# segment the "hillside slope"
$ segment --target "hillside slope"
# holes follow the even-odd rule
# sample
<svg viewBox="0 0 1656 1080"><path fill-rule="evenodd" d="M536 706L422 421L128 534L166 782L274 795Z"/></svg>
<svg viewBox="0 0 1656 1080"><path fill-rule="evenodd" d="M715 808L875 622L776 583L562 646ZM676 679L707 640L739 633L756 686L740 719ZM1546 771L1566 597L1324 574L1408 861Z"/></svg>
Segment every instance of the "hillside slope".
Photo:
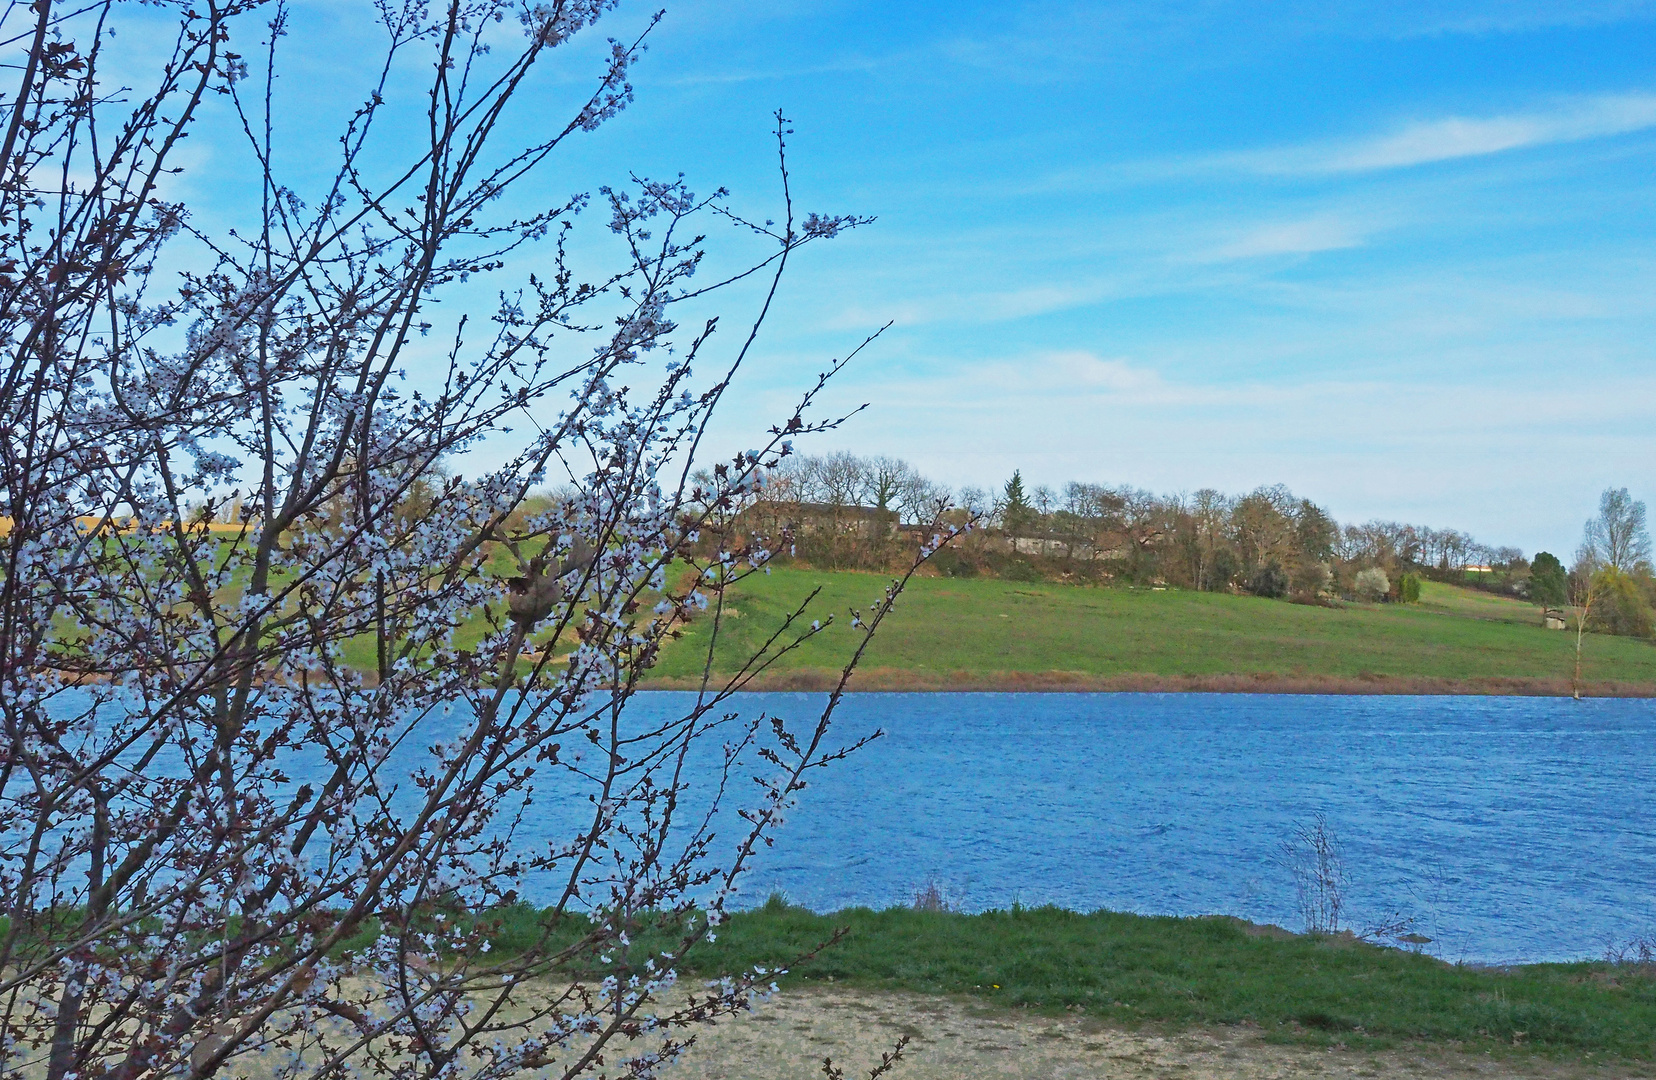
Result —
<svg viewBox="0 0 1656 1080"><path fill-rule="evenodd" d="M1575 635L1540 628L1537 609L1520 602L1446 585L1427 582L1421 604L1312 607L1248 596L975 579L914 579L868 653L856 685L865 689L1069 688L1568 693ZM762 643L814 587L822 590L808 618L836 619L822 634L777 662L759 685L774 687L825 687L854 645L849 608L868 608L887 582L881 575L784 568L747 580L736 591L715 658L715 671L727 672ZM1584 647L1583 676L1591 693L1656 694L1656 647L1649 642L1591 634ZM700 677L711 620L702 616L665 653L654 685L692 686Z"/></svg>

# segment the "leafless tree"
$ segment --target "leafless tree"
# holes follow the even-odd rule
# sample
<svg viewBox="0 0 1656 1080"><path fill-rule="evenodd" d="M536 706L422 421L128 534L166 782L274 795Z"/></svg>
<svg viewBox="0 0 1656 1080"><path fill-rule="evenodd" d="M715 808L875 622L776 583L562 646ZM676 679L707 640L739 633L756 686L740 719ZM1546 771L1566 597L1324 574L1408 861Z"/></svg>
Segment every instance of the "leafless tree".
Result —
<svg viewBox="0 0 1656 1080"><path fill-rule="evenodd" d="M929 479L917 471L911 469L900 478L897 495L897 504L904 521L911 523L927 522L936 519L953 505L953 493L947 486Z"/></svg>
<svg viewBox="0 0 1656 1080"><path fill-rule="evenodd" d="M729 538L730 513L799 437L833 424L812 411L820 380L790 416L694 484L706 422L746 361L794 253L862 221L802 214L792 205L779 115L780 202L774 223L740 218L722 197L650 179L530 206L522 181L626 105L640 41L613 43L583 100L518 144L505 141L515 102L549 116L542 68L613 5L609 1L377 3L385 45L337 142L323 182L312 159L283 170L280 131L292 122L276 79L291 15L280 2L232 0L144 9L144 19L172 18L170 47L116 26L129 8L39 1L0 14L15 83L0 147L0 331L8 356L0 393L0 557L0 906L0 1039L7 1075L69 1080L205 1077L252 1066L274 1078L374 1074L481 1080L535 1069L564 1076L650 1076L687 1046L698 1023L747 1009L772 978L758 969L673 997L681 959L714 933L745 870L812 774L850 750L829 732L841 689L805 720L733 716L729 695L814 630L800 610L738 672L712 673L688 709L666 717L628 704L676 621L720 610L726 588L766 563L767 551ZM212 140L214 169L255 180L240 221L210 228L170 194L182 139ZM724 350L711 320L679 329L677 315L733 280L761 281L759 306ZM617 261L604 273L577 275L562 239L589 200L600 206ZM440 300L531 259L540 266L478 318L442 319ZM544 902L537 937L509 956L491 955L490 912L529 896ZM738 273L702 282L703 222L731 225L758 251ZM498 468L467 468L466 450L524 427ZM555 795L583 812L564 829L531 829L533 809ZM866 646L905 577L855 620ZM730 749L698 777L691 752L717 731ZM756 757L761 770L744 798L729 783ZM560 481L568 493L535 507L528 492ZM231 135L212 127L208 102L224 104ZM421 93L406 90L409 71L431 73Z"/></svg>
<svg viewBox="0 0 1656 1080"><path fill-rule="evenodd" d="M807 491L812 501L836 507L855 507L864 505L864 496L868 486L867 472L861 459L848 451L840 451L825 456L811 459Z"/></svg>
<svg viewBox="0 0 1656 1080"><path fill-rule="evenodd" d="M1030 502L1035 511L1043 520L1049 517L1058 506L1058 495L1048 486L1043 484L1035 487L1031 493Z"/></svg>
<svg viewBox="0 0 1656 1080"><path fill-rule="evenodd" d="M908 463L900 459L882 455L862 461L863 482L862 503L874 509L882 511L896 511L900 503L905 482L914 475L914 471Z"/></svg>
<svg viewBox="0 0 1656 1080"><path fill-rule="evenodd" d="M1191 501L1190 508L1194 523L1199 556L1195 585L1199 589L1209 590L1229 583L1212 581L1218 547L1223 541L1225 524L1231 512L1231 500L1215 489L1205 488L1196 492Z"/></svg>
<svg viewBox="0 0 1656 1080"><path fill-rule="evenodd" d="M1606 580L1605 569L1615 570L1602 561L1602 552L1595 542L1593 522L1589 521L1585 536L1567 580L1569 601L1575 612L1574 663L1572 677L1572 697L1578 701L1581 696L1582 658L1585 637L1595 609L1602 597Z"/></svg>
<svg viewBox="0 0 1656 1080"><path fill-rule="evenodd" d="M967 486L958 493L958 507L972 515L986 518L994 512L994 499L990 492L975 486Z"/></svg>
<svg viewBox="0 0 1656 1080"><path fill-rule="evenodd" d="M1287 490L1278 485L1270 488L1261 488L1239 499L1232 509L1230 520L1231 538L1245 566L1251 570L1272 562L1286 566L1291 559L1293 538L1292 516L1297 502Z"/></svg>
<svg viewBox="0 0 1656 1080"><path fill-rule="evenodd" d="M1601 493L1599 511L1585 526L1584 549L1594 563L1624 573L1630 573L1642 566L1648 566L1651 560L1651 544L1646 525L1646 506L1642 501L1632 499L1626 488L1610 488Z"/></svg>

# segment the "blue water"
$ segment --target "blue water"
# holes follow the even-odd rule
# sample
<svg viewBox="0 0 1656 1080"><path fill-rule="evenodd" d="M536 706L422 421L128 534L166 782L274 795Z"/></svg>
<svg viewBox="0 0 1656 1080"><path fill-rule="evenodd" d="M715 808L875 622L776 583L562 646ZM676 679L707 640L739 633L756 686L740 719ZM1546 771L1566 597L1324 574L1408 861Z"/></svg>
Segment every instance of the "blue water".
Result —
<svg viewBox="0 0 1656 1080"><path fill-rule="evenodd" d="M930 876L972 909L1041 904L1173 914L1224 913L1299 928L1293 876L1280 859L1280 844L1296 825L1321 810L1343 847L1352 923L1402 911L1445 959L1487 962L1585 958L1656 926L1656 702L1527 698L1133 694L858 694L843 705L837 730L843 739L882 726L888 735L814 781L746 887L750 903L774 887L817 910L905 901ZM817 695L755 694L741 705L796 717L813 713ZM667 708L675 695L647 695L644 708Z"/></svg>
<svg viewBox="0 0 1656 1080"><path fill-rule="evenodd" d="M829 746L838 746L883 727L885 736L827 770L816 770L772 848L762 851L736 905L759 903L773 888L818 911L905 903L930 879L967 910L1038 904L1181 915L1223 913L1300 929L1293 874L1281 858L1281 842L1320 811L1340 842L1349 883L1346 921L1357 928L1397 911L1446 959L1491 962L1582 959L1656 929L1656 701L1531 698L1130 694L856 694L843 701ZM533 845L568 838L591 821L591 790L547 773L513 839ZM466 720L459 710L429 716L385 766L395 773L414 769L434 741L453 737ZM822 707L822 694L748 694L732 706L749 717L765 711L806 725ZM681 822L706 801L723 737L715 735L692 760ZM628 723L682 714L691 695L651 692L628 706ZM749 776L777 771L752 761L734 773L737 802L754 802ZM560 883L525 880L525 898L548 902ZM294 784L324 766L313 753L290 764ZM717 826L726 841L746 830L727 812ZM410 784L393 806L414 800Z"/></svg>

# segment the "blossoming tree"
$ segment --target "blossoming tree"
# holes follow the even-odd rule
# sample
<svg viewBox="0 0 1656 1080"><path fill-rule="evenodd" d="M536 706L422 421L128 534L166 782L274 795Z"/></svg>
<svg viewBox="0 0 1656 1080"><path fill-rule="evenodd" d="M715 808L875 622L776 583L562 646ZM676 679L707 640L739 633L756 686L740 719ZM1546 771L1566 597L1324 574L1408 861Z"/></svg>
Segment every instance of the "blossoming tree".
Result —
<svg viewBox="0 0 1656 1080"><path fill-rule="evenodd" d="M276 83L290 13L269 0L122 6L35 0L0 17L16 80L0 151L0 332L7 355L0 387L0 707L5 729L0 771L0 1045L8 1075L80 1080L243 1073L300 1076L647 1076L682 1051L701 1022L747 1009L772 974L750 970L695 988L673 988L684 954L715 934L739 878L812 774L858 746L832 738L829 724L861 647L824 707L803 719L739 715L730 696L819 624L802 608L733 676L712 672L676 712L628 704L676 623L722 611L724 590L766 564L766 540L735 534L736 511L796 438L834 424L813 407L837 360L789 414L696 482L707 422L747 359L793 253L863 221L795 212L778 116L782 193L776 222L750 220L672 180L597 192L619 263L595 277L575 273L564 240L587 195L530 206L522 184L568 143L624 108L640 42L613 43L588 97L563 121L515 144L507 118L553 54L606 13L611 0L384 2L375 5L386 48L321 181L284 180ZM182 139L207 127L216 172L254 178L234 223L174 198ZM740 270L703 282L701 220L714 216L767 246ZM479 317L441 322L437 301L532 260L539 268ZM740 334L676 317L736 281L762 286ZM530 938L493 951L496 912L535 900ZM906 577L855 619L865 648ZM529 493L557 480L565 495L536 502Z"/></svg>

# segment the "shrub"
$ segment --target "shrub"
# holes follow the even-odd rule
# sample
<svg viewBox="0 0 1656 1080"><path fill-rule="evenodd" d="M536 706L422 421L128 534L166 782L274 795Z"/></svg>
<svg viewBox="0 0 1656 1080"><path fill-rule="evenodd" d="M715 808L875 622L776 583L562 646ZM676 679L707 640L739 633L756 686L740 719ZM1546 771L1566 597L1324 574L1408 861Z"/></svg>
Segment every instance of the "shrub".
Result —
<svg viewBox="0 0 1656 1080"><path fill-rule="evenodd" d="M1229 548L1220 547L1213 553L1211 565L1208 569L1203 584L1209 591L1223 592L1230 591L1231 583L1238 577L1240 570L1235 556Z"/></svg>
<svg viewBox="0 0 1656 1080"><path fill-rule="evenodd" d="M1421 595L1421 580L1418 574L1412 573L1405 573L1400 580L1398 597L1401 602L1408 603L1418 603Z"/></svg>
<svg viewBox="0 0 1656 1080"><path fill-rule="evenodd" d="M1653 620L1652 609L1639 583L1633 576L1610 567L1598 572L1596 585L1599 597L1594 606L1590 623L1594 628L1621 636L1648 638L1653 635Z"/></svg>
<svg viewBox="0 0 1656 1080"><path fill-rule="evenodd" d="M1257 568L1251 577L1248 585L1249 591L1258 596L1278 599L1287 593L1289 582L1286 574L1278 562L1272 561Z"/></svg>
<svg viewBox="0 0 1656 1080"><path fill-rule="evenodd" d="M1366 600L1377 601L1386 596L1390 591L1390 581L1384 571L1377 567L1371 567L1358 572L1355 579L1355 591L1359 597Z"/></svg>
<svg viewBox="0 0 1656 1080"><path fill-rule="evenodd" d="M1293 572L1291 584L1296 599L1307 601L1315 601L1319 595L1327 589L1332 579L1332 572L1327 564L1322 562L1301 563Z"/></svg>
<svg viewBox="0 0 1656 1080"><path fill-rule="evenodd" d="M1031 562L1021 559L1015 559L1008 562L1002 569L1000 575L1004 580L1027 583L1037 582L1042 580L1040 572Z"/></svg>
<svg viewBox="0 0 1656 1080"><path fill-rule="evenodd" d="M934 566L944 577L963 578L975 576L979 568L969 556L952 549L945 548L937 553L932 560Z"/></svg>

